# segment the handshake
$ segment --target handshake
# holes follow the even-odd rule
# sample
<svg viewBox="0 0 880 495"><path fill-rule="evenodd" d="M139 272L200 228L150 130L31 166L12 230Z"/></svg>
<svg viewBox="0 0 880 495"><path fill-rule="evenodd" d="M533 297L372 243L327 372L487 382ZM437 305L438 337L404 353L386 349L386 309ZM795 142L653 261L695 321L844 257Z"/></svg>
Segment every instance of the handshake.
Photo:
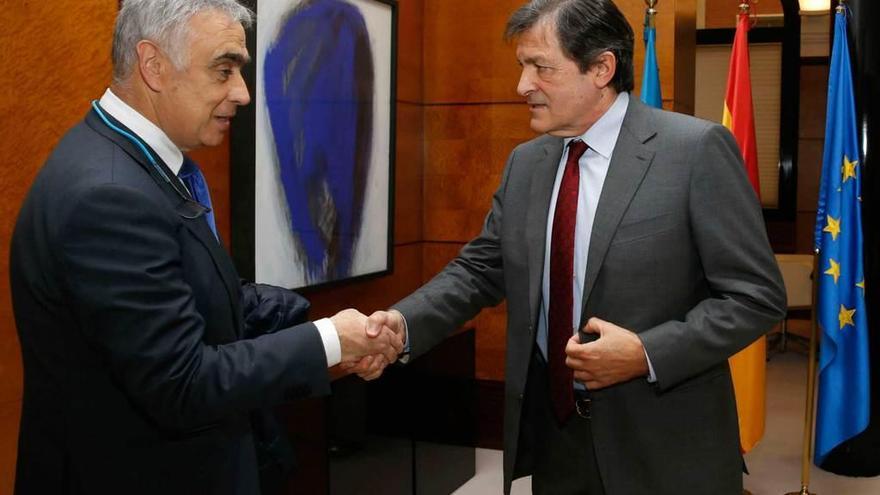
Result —
<svg viewBox="0 0 880 495"><path fill-rule="evenodd" d="M406 326L402 314L395 310L385 311L377 311L368 317L354 309L346 309L330 318L336 328L341 348L341 359L340 368L349 374L355 373L366 381L378 378L387 366L397 360L406 343Z"/></svg>

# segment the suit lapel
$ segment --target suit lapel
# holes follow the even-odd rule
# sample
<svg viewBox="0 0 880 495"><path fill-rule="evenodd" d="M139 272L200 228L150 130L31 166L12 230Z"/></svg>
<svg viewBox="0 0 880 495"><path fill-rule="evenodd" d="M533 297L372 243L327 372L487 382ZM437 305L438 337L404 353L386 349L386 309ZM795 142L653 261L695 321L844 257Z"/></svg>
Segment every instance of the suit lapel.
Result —
<svg viewBox="0 0 880 495"><path fill-rule="evenodd" d="M159 167L168 178L168 181L155 169L141 150L129 140L107 126L92 110L86 117L87 124L97 132L116 144L152 177L171 203L187 228L209 253L217 271L223 280L230 303L236 315L241 315L239 295L240 281L228 255L209 227L204 217L204 208L189 199L185 188L176 176L153 150L148 148ZM240 337L242 332L240 318L235 318L235 332ZM187 195L186 199L168 182L173 180L179 189ZM124 125L113 119L113 124L130 133Z"/></svg>
<svg viewBox="0 0 880 495"><path fill-rule="evenodd" d="M554 181L563 150L563 139L552 138L549 142L545 143L539 153L543 153L543 157L536 159L531 182L526 223L526 232L528 256L529 278L529 298L530 322L536 323L542 288L542 277L546 243L547 220Z"/></svg>
<svg viewBox="0 0 880 495"><path fill-rule="evenodd" d="M634 98L630 98L629 105L609 166L598 204L592 230L583 291L581 319L580 326L587 320L586 304L594 287L614 234L624 214L642 182L655 154L645 143L657 133L651 127L650 111Z"/></svg>
<svg viewBox="0 0 880 495"><path fill-rule="evenodd" d="M229 256L209 226L202 213L198 218L185 217L187 210L192 202L181 201L176 208L180 215L187 219L183 222L187 228L209 253L217 271L223 280L230 303L235 315L241 315L239 291L240 291L240 280ZM235 332L238 337L242 337L242 331L240 318L234 318Z"/></svg>

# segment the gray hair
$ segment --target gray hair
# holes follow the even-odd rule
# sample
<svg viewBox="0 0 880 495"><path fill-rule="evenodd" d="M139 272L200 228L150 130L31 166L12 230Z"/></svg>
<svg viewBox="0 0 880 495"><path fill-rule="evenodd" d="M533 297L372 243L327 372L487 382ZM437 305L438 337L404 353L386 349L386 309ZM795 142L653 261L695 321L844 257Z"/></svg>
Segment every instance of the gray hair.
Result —
<svg viewBox="0 0 880 495"><path fill-rule="evenodd" d="M189 34L189 21L194 15L206 11L217 11L227 15L247 29L252 25L254 14L246 7L234 0L124 0L116 21L112 49L113 75L114 81L120 83L129 76L137 60L136 45L143 40L149 40L155 42L167 53L175 67L179 69L185 68L189 60L189 52L186 44Z"/></svg>

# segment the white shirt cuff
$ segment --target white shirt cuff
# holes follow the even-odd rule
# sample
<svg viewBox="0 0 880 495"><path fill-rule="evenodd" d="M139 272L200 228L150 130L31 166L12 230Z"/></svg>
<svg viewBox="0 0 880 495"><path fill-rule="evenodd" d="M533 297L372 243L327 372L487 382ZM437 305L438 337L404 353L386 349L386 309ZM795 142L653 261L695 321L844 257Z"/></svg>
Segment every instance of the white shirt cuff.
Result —
<svg viewBox="0 0 880 495"><path fill-rule="evenodd" d="M338 334L334 324L329 318L324 318L314 322L322 339L327 360L327 364L328 368L336 365L341 362L341 346Z"/></svg>
<svg viewBox="0 0 880 495"><path fill-rule="evenodd" d="M649 369L649 375L647 379L648 383L656 383L657 379L650 359L648 355L646 349L645 351L645 355Z"/></svg>

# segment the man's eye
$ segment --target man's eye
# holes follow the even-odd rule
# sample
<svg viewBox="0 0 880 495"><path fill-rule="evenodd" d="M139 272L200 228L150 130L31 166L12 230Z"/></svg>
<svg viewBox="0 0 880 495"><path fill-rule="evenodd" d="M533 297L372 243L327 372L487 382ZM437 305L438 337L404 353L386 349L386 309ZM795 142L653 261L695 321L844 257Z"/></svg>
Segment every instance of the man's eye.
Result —
<svg viewBox="0 0 880 495"><path fill-rule="evenodd" d="M218 70L219 76L220 74L221 79L225 80L229 78L233 75L234 71L232 69L226 68L222 68Z"/></svg>

